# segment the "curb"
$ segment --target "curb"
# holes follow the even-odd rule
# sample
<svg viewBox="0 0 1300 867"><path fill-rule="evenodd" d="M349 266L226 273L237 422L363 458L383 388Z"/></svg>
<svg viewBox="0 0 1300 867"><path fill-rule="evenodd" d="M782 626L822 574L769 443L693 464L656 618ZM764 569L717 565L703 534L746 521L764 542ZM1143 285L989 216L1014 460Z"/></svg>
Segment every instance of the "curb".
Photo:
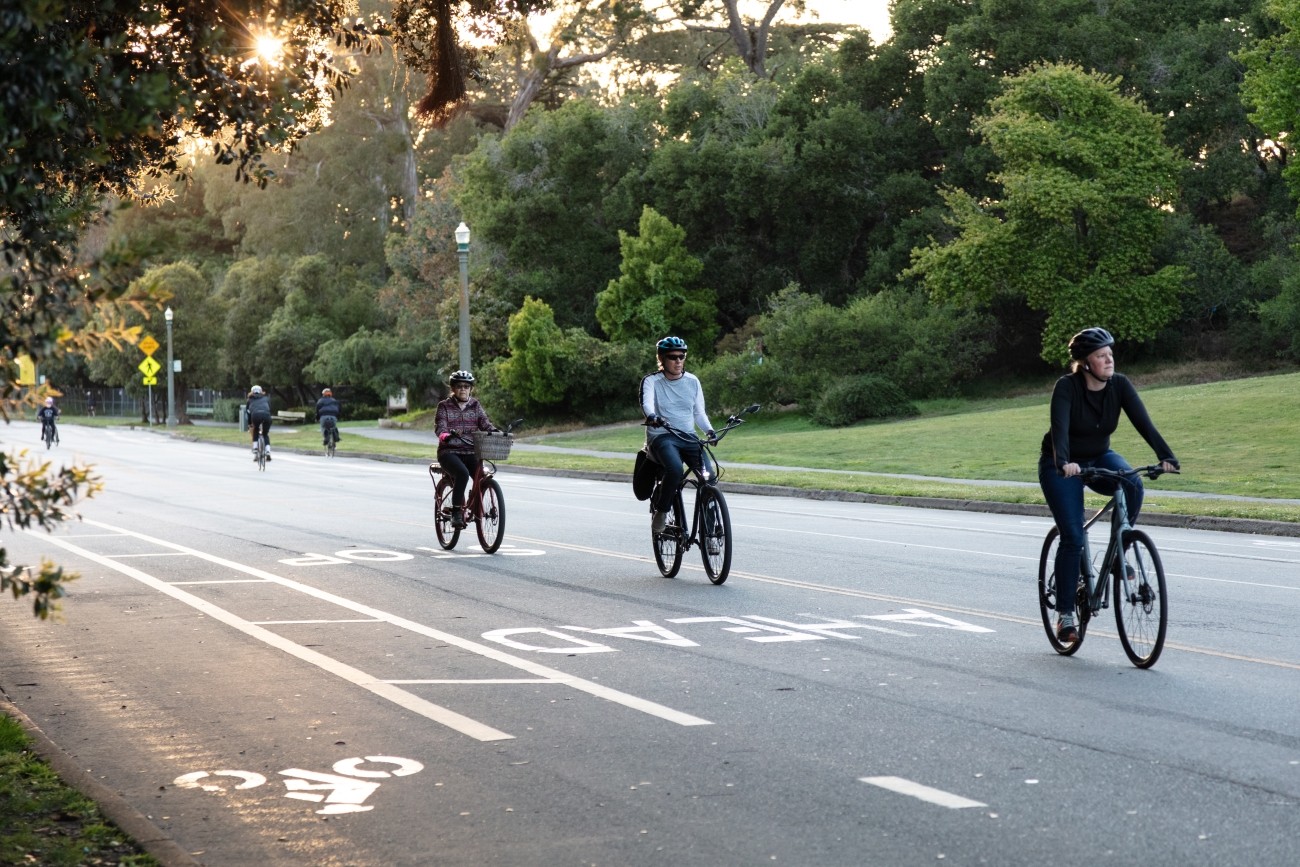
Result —
<svg viewBox="0 0 1300 867"><path fill-rule="evenodd" d="M1021 515L1050 518L1050 512L1045 504L1011 503L992 501L877 495L859 492L785 487L781 486L724 482L719 483L724 491L763 496L777 496L839 502L853 502L935 509ZM1156 526L1277 536L1300 537L1300 524L1288 522L1172 514L1143 510L1140 525ZM574 470L558 470L502 465L498 471L531 475L546 475L631 483L632 474Z"/></svg>
<svg viewBox="0 0 1300 867"><path fill-rule="evenodd" d="M62 781L95 803L102 814L135 843L164 867L201 867L201 862L196 860L147 817L126 801L122 795L96 780L54 742L6 696L0 693L0 711L20 724L31 741L31 746L52 768Z"/></svg>
<svg viewBox="0 0 1300 867"><path fill-rule="evenodd" d="M725 482L720 483L724 491L763 496L781 496L825 501L848 502L1001 514L1014 514L1051 518L1046 504L1012 503L994 501L877 495L859 492ZM1300 523L1243 518L1230 518L1173 514L1144 510L1141 516L1141 525L1300 538ZM497 472L575 478L631 484L631 473L537 468L501 463ZM350 450L348 457L392 463L425 464L432 462L430 458L414 458ZM283 448L285 452L297 454L319 454L312 449ZM210 441L180 437L197 443Z"/></svg>

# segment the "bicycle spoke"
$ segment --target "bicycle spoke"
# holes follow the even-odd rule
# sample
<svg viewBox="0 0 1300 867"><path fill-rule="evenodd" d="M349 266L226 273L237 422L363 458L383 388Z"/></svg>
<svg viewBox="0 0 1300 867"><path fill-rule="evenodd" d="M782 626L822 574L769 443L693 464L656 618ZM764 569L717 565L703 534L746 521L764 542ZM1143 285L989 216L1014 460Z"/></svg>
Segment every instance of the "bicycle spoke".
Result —
<svg viewBox="0 0 1300 867"><path fill-rule="evenodd" d="M504 535L505 517L504 502L500 486L494 479L489 478L482 480L481 497L476 523L477 533L483 550L487 553L495 553L500 546Z"/></svg>
<svg viewBox="0 0 1300 867"><path fill-rule="evenodd" d="M719 585L725 582L728 576L731 562L731 527L728 508L722 493L712 486L705 486L700 489L701 505L701 526L699 530L702 555L706 572L712 583Z"/></svg>
<svg viewBox="0 0 1300 867"><path fill-rule="evenodd" d="M1153 543L1143 531L1134 530L1126 533L1123 566L1113 577L1116 621L1122 645L1131 662L1142 669L1154 664L1162 651L1167 629L1166 583L1162 565Z"/></svg>

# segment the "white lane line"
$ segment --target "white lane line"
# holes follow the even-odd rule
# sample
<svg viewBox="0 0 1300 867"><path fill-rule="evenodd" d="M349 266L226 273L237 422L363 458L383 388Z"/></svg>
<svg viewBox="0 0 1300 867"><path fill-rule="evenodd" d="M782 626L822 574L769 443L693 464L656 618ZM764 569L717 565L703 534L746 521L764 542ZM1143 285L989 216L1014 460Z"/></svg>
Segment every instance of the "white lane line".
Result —
<svg viewBox="0 0 1300 867"><path fill-rule="evenodd" d="M366 618L364 619L321 619L299 620L252 621L257 625L265 626L274 625L313 625L332 624L355 623L380 623L384 621L372 618Z"/></svg>
<svg viewBox="0 0 1300 867"><path fill-rule="evenodd" d="M416 679L386 680L387 683L413 685L462 685L466 684L477 685L524 684L553 684L562 685L559 681L536 678L498 678L496 679Z"/></svg>
<svg viewBox="0 0 1300 867"><path fill-rule="evenodd" d="M530 660L507 653L498 648L435 629L422 624L253 567L143 534L83 518L83 523L122 533L162 547L184 552L220 566L274 582L284 587L331 603L359 614L381 620L411 632L433 638L545 679L552 680L599 698L684 726L712 725L711 721L577 677ZM128 568L113 563L111 568Z"/></svg>
<svg viewBox="0 0 1300 867"><path fill-rule="evenodd" d="M902 778L894 776L879 776L858 778L862 782L940 806L952 809L958 809L987 806L986 804Z"/></svg>
<svg viewBox="0 0 1300 867"><path fill-rule="evenodd" d="M138 553L124 554L104 555L113 559L145 558L162 557L173 557L186 556L179 552L155 552L151 553Z"/></svg>
<svg viewBox="0 0 1300 867"><path fill-rule="evenodd" d="M479 741L512 740L513 736L409 693L331 657L295 643L142 571L114 561L52 536L47 540L91 561L120 572L213 618L253 638L367 690L382 698Z"/></svg>

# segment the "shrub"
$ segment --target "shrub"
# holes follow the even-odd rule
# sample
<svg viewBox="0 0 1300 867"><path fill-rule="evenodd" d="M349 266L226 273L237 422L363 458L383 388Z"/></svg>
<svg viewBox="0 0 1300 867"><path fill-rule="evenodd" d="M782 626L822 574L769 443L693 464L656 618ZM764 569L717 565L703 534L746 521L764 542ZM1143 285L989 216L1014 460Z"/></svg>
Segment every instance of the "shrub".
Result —
<svg viewBox="0 0 1300 867"><path fill-rule="evenodd" d="M229 398L218 398L214 401L213 414L213 420L218 422L237 423L239 419L239 408L247 401L243 399Z"/></svg>
<svg viewBox="0 0 1300 867"><path fill-rule="evenodd" d="M817 424L836 427L846 426L865 419L915 415L918 411L907 398L902 389L888 379L873 374L840 377L826 388L812 410L810 417Z"/></svg>

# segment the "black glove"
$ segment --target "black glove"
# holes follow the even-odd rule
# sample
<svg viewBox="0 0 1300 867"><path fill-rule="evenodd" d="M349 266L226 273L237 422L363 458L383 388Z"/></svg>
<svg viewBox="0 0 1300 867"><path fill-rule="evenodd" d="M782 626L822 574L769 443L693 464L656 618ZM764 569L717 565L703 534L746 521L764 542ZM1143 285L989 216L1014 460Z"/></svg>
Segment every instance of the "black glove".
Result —
<svg viewBox="0 0 1300 867"><path fill-rule="evenodd" d="M664 425L665 421L663 418L657 415L652 415L646 418L646 422L647 426L654 427L660 427Z"/></svg>
<svg viewBox="0 0 1300 867"><path fill-rule="evenodd" d="M717 436L714 430L711 429L706 432L706 440L710 443L717 443Z"/></svg>

